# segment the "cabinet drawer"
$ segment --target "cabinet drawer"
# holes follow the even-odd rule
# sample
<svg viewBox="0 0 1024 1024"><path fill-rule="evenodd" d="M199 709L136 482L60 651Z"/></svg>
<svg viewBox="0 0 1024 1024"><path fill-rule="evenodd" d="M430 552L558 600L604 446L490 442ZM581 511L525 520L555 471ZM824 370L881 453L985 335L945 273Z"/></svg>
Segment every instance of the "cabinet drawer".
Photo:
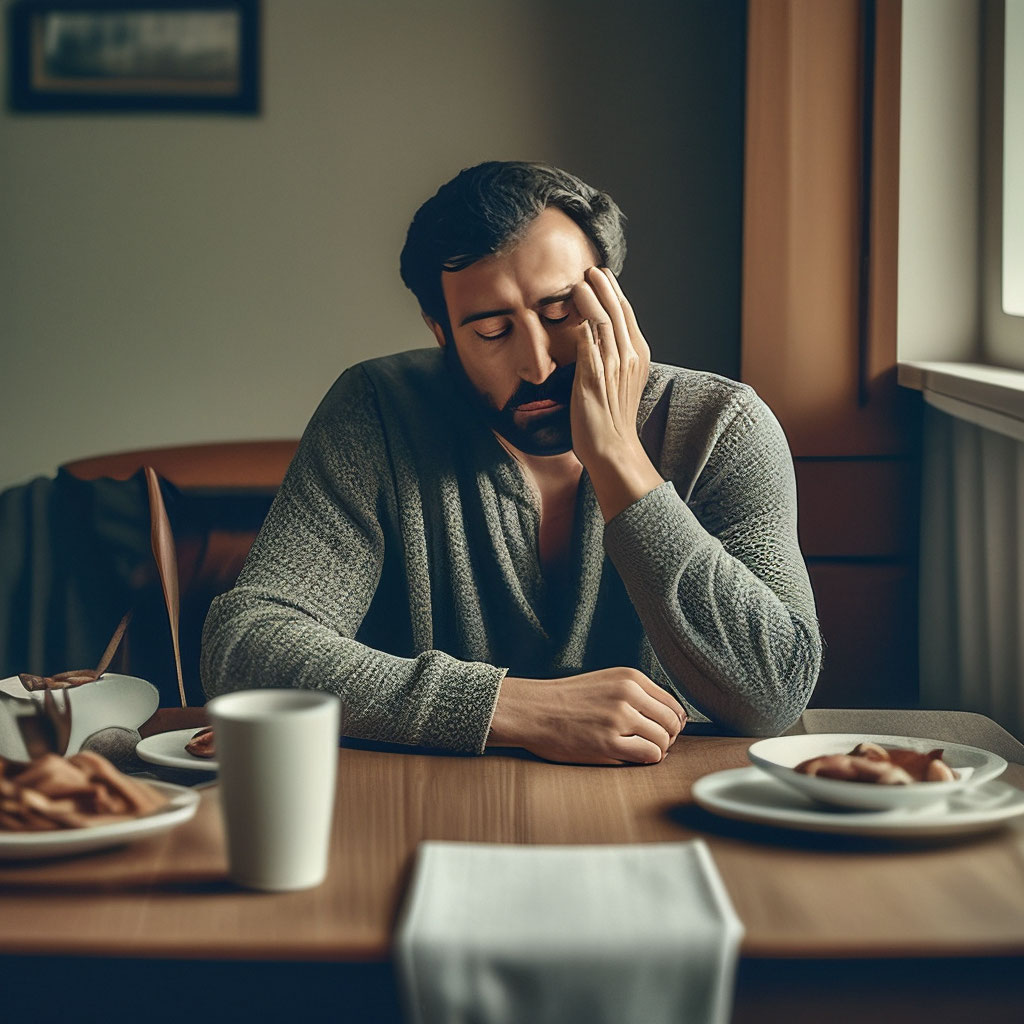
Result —
<svg viewBox="0 0 1024 1024"><path fill-rule="evenodd" d="M916 557L918 539L919 463L912 459L859 460L799 460L795 461L799 505L798 520L801 548L806 558L881 557L885 558Z"/></svg>
<svg viewBox="0 0 1024 1024"><path fill-rule="evenodd" d="M825 563L808 565L825 648L822 672L810 705L817 707L887 707L916 706L918 695L917 574L913 566L836 563Z"/></svg>

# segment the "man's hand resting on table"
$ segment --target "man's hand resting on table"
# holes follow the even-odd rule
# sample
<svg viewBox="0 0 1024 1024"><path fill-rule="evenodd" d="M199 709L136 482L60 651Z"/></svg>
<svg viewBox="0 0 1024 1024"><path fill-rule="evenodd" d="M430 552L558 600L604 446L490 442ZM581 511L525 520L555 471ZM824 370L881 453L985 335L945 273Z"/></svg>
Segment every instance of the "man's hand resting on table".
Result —
<svg viewBox="0 0 1024 1024"><path fill-rule="evenodd" d="M545 759L556 762L580 764L650 764L660 762L685 725L686 713L677 700L637 669L621 667L550 680L506 677L502 683L487 746L519 746Z"/></svg>

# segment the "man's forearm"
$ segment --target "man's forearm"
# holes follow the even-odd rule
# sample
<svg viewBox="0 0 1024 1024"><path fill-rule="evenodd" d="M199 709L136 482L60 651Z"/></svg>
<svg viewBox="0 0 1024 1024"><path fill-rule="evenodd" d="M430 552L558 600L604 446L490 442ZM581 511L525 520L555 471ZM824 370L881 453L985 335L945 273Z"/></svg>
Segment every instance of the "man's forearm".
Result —
<svg viewBox="0 0 1024 1024"><path fill-rule="evenodd" d="M663 484L665 480L654 466L638 439L635 443L619 445L597 457L592 457L585 466L606 523L627 508Z"/></svg>
<svg viewBox="0 0 1024 1024"><path fill-rule="evenodd" d="M503 670L484 663L462 661L440 651L427 651L414 658L403 658L375 650L320 623L292 607L237 588L214 601L204 631L202 655L202 682L208 696L233 689L261 687L300 687L335 692L342 700L342 732L348 736L469 753L482 753Z"/></svg>
<svg viewBox="0 0 1024 1024"><path fill-rule="evenodd" d="M802 565L775 565L777 592L705 530L671 487L660 487L607 525L604 542L662 666L696 708L723 726L747 734L773 733L785 729L803 710L817 676L821 652L813 606ZM779 596L789 590L788 601Z"/></svg>

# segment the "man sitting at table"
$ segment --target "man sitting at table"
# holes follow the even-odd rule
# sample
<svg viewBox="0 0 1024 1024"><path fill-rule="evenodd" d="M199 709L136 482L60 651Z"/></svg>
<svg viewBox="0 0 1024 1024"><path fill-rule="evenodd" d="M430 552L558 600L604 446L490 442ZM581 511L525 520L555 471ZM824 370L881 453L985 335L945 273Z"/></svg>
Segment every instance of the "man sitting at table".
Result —
<svg viewBox="0 0 1024 1024"><path fill-rule="evenodd" d="M235 588L214 601L204 631L203 682L208 696L241 687L292 686L329 690L341 696L345 735L471 753L495 746L519 746L553 762L658 763L690 717L750 736L782 731L802 713L816 679L822 653L812 594L797 542L794 474L787 444L778 422L748 386L714 375L650 362L647 342L617 280L625 258L624 219L613 199L564 171L538 164L489 162L461 172L418 210L401 256L401 272L439 346L370 360L342 373L314 415Z"/></svg>

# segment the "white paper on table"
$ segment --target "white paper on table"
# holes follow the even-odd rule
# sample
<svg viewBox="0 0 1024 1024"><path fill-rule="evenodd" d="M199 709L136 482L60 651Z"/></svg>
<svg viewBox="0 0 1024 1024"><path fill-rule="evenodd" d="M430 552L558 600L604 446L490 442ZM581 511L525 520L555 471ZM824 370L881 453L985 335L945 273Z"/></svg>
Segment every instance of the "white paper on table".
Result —
<svg viewBox="0 0 1024 1024"><path fill-rule="evenodd" d="M410 1021L416 1024L603 1024L705 1024L724 1024L730 1017L738 949L743 930L704 841L604 846L538 846L436 842L421 843L410 889L396 933L396 963Z"/></svg>

